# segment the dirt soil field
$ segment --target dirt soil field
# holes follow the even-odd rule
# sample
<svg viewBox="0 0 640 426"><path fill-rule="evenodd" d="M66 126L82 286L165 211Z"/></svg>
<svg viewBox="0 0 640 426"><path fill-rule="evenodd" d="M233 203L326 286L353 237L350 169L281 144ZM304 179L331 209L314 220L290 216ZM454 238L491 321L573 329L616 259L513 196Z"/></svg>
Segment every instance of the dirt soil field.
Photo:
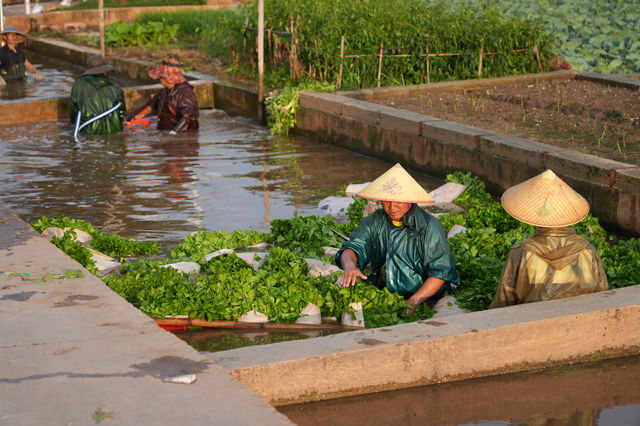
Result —
<svg viewBox="0 0 640 426"><path fill-rule="evenodd" d="M415 98L376 101L384 104L504 134L511 135L640 166L640 91L621 87L614 87L595 82L580 80L541 80L533 84L507 85L466 91L462 93L427 93Z"/></svg>

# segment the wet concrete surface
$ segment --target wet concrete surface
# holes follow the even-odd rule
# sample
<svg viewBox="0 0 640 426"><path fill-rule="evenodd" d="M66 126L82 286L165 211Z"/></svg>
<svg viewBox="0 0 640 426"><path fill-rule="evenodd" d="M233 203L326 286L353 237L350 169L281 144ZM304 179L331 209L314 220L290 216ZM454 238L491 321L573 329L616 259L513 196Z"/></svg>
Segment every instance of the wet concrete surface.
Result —
<svg viewBox="0 0 640 426"><path fill-rule="evenodd" d="M177 338L159 327L153 321L113 292L98 278L85 271L82 277L66 278L64 272L81 268L78 264L37 234L0 203L0 320L4 326L0 330L0 424L15 425L89 425L108 420L114 424L290 424L284 416L275 412L267 403L228 376L224 371ZM171 383L168 379L184 375L195 375L196 381L190 384Z"/></svg>

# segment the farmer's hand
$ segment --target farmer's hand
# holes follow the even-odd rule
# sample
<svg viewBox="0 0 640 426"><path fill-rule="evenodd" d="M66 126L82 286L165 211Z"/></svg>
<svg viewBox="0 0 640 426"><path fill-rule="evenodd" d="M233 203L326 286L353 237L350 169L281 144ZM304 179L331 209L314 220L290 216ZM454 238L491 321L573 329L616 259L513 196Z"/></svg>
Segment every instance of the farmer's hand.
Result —
<svg viewBox="0 0 640 426"><path fill-rule="evenodd" d="M36 80L41 81L43 79L42 74L38 71L36 71L35 76Z"/></svg>
<svg viewBox="0 0 640 426"><path fill-rule="evenodd" d="M355 285L357 279L366 280L367 278L356 266L351 268L346 268L341 278L341 283L344 288L350 286Z"/></svg>
<svg viewBox="0 0 640 426"><path fill-rule="evenodd" d="M0 87L3 86L7 85L6 84L5 80L1 77L0 78Z"/></svg>

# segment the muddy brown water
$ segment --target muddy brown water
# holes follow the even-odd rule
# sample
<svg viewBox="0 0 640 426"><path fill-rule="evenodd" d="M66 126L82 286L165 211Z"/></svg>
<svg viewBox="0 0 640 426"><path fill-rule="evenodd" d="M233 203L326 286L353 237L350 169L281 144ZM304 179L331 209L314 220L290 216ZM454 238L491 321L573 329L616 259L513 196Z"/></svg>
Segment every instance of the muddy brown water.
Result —
<svg viewBox="0 0 640 426"><path fill-rule="evenodd" d="M290 218L295 214L304 215L320 214L317 202L340 191L348 184L371 181L388 169L392 164L304 138L271 136L265 128L248 119L228 117L223 111L201 110L200 131L172 136L155 129L155 123L146 129L109 135L81 136L78 142L73 141L71 121L23 123L4 126L0 154L0 200L24 219L31 222L41 216L67 216L88 221L103 231L145 241L157 241L166 254L170 248L182 242L189 231L251 229L267 232L273 219ZM441 179L414 173L426 189L433 189L443 183Z"/></svg>
<svg viewBox="0 0 640 426"><path fill-rule="evenodd" d="M551 369L538 372L512 374L385 392L280 407L276 408L299 426L346 425L498 425L635 426L640 425L640 356L636 356Z"/></svg>
<svg viewBox="0 0 640 426"><path fill-rule="evenodd" d="M10 83L5 86L0 86L0 101L9 100L58 97L63 96L69 96L72 87L76 77L83 73L87 68L74 65L60 60L24 50L27 59L41 72L42 80L36 80L31 73L27 73L27 81ZM117 80L122 87L132 86L139 84L118 74L113 74L112 77Z"/></svg>

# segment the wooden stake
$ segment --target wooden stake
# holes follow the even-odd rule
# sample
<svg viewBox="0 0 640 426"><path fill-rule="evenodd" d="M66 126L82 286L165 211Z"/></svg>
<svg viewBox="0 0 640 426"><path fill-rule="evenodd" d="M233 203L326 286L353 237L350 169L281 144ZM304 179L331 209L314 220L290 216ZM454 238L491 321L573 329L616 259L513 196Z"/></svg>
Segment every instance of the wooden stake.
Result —
<svg viewBox="0 0 640 426"><path fill-rule="evenodd" d="M540 59L539 52L537 44L535 44L533 49L536 56L539 67L540 72L542 72L542 67Z"/></svg>
<svg viewBox="0 0 640 426"><path fill-rule="evenodd" d="M264 0L258 0L258 34L257 38L258 52L258 108L257 115L259 123L263 123L264 119L264 109L263 111L264 103Z"/></svg>
<svg viewBox="0 0 640 426"><path fill-rule="evenodd" d="M344 53L344 43L345 39L344 35L341 36L340 57L340 62L338 78L336 86L336 89L340 89L343 69Z"/></svg>
<svg viewBox="0 0 640 426"><path fill-rule="evenodd" d="M427 73L426 71L427 77L427 83L430 83L430 66L429 45L429 41L427 38L426 47L426 55Z"/></svg>
<svg viewBox="0 0 640 426"><path fill-rule="evenodd" d="M287 330L334 330L338 331L361 330L366 328L362 327L335 324L307 324L285 323L256 323L218 320L208 321L203 319L181 318L153 318L158 325L177 326L195 326L211 328L258 329Z"/></svg>
<svg viewBox="0 0 640 426"><path fill-rule="evenodd" d="M381 73L382 65L383 51L383 47L384 43L381 43L379 57L378 72L377 81L377 86L380 87L381 85Z"/></svg>
<svg viewBox="0 0 640 426"><path fill-rule="evenodd" d="M103 0L99 0L99 25L100 47L100 51L102 56L106 58L105 55L105 40L104 31L105 33L104 24L104 13Z"/></svg>
<svg viewBox="0 0 640 426"><path fill-rule="evenodd" d="M480 78L482 73L483 57L483 45L481 45L479 57L478 78L479 76Z"/></svg>
<svg viewBox="0 0 640 426"><path fill-rule="evenodd" d="M267 37L268 51L271 52L270 55L271 56L270 60L271 64L271 68L272 70L275 68L273 51L272 48L271 33L271 29L267 29Z"/></svg>

